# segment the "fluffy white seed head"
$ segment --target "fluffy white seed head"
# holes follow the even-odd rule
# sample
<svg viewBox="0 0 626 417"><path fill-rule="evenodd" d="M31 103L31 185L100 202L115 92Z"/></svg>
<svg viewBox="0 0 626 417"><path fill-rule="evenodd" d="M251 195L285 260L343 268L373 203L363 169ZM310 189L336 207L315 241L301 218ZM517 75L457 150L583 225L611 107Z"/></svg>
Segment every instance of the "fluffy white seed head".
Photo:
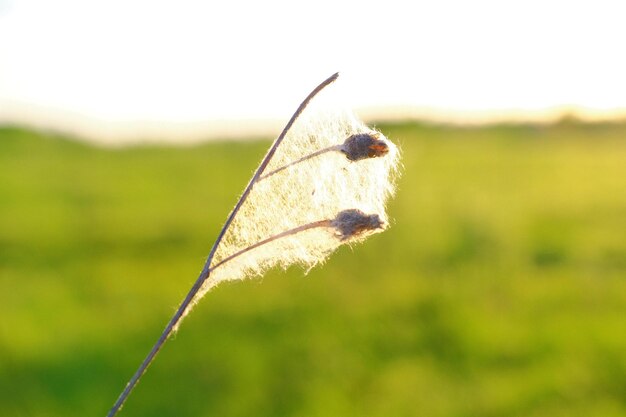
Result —
<svg viewBox="0 0 626 417"><path fill-rule="evenodd" d="M399 157L398 149L380 133L366 126L351 113L343 111L324 110L315 105L317 97L296 121L277 150L260 180L255 183L250 193L216 250L211 266L221 265L213 270L197 296L196 301L211 288L221 282L259 275L269 268L276 266L287 267L293 264L299 264L308 269L321 262L341 244L359 241L372 233L382 231L388 223L385 207L388 199L393 193ZM263 240L326 219L327 225L290 233L250 250L245 250ZM364 153L353 147L372 145L368 156L350 158L349 150ZM355 220L355 211L369 217ZM246 252L225 262L221 262L242 251ZM362 139L368 135L375 143ZM346 226L346 221L357 224ZM355 145L355 136L361 141ZM345 230L355 230L351 234Z"/></svg>

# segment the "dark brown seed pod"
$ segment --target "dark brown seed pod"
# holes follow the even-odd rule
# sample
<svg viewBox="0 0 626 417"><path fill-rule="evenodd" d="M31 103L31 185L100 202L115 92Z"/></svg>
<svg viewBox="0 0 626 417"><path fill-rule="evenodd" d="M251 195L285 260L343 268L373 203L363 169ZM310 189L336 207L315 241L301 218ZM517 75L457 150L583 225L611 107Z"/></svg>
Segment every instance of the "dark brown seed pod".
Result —
<svg viewBox="0 0 626 417"><path fill-rule="evenodd" d="M342 241L352 238L360 236L367 232L371 232L385 227L384 223L377 214L371 214L369 215L357 209L349 209L340 212L331 224L337 231L338 235Z"/></svg>
<svg viewBox="0 0 626 417"><path fill-rule="evenodd" d="M361 133L352 135L346 139L340 149L350 161L356 161L364 159L384 156L388 153L389 148L386 142L380 139L378 133Z"/></svg>

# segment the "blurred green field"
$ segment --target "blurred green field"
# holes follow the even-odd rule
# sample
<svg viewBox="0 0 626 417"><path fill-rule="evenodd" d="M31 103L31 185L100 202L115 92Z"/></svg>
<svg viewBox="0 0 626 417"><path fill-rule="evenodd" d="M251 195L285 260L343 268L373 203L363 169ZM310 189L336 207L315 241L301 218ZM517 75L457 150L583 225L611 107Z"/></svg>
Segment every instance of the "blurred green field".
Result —
<svg viewBox="0 0 626 417"><path fill-rule="evenodd" d="M129 399L120 416L292 416L313 417L354 416L626 416L626 124L585 125L569 121L550 126L501 126L469 128L400 124L378 126L403 148L404 170L397 197L390 206L393 228L353 248L343 248L324 265L305 276L302 270L273 271L262 279L225 284L206 296L167 345ZM96 148L58 137L7 127L0 130L0 416L104 416L197 276L216 234L269 144L265 141L212 143L193 147L145 146L113 150Z"/></svg>

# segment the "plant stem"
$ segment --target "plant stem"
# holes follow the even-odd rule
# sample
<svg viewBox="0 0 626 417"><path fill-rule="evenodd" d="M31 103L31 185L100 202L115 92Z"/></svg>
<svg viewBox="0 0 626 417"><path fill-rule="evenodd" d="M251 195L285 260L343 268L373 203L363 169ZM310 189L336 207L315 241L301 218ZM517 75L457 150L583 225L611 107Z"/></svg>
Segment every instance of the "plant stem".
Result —
<svg viewBox="0 0 626 417"><path fill-rule="evenodd" d="M227 219L216 240L210 252L199 276L182 302L174 315L170 320L159 338L149 353L130 380L109 412L106 417L112 417L117 414L130 394L158 353L179 323L198 292L210 274L212 261L216 251L224 236L238 212L250 193L255 183L259 180L274 154L295 121L303 111L314 96L338 78L337 72L320 84L309 94L296 110L279 136L274 142ZM243 251L251 250L251 246ZM258 246L261 242L252 246Z"/></svg>
<svg viewBox="0 0 626 417"><path fill-rule="evenodd" d="M259 178L259 181L263 180L279 172L292 166L328 152L334 151L338 151L341 149L341 145L333 145L335 146L330 146L314 152L280 167L275 169L264 175Z"/></svg>
<svg viewBox="0 0 626 417"><path fill-rule="evenodd" d="M227 257L212 267L211 270L212 271L224 264L248 252L249 251L276 240L285 237L290 236L303 231L318 227L332 227L332 220L321 220L315 222L309 223L286 231L270 237L258 242L243 249Z"/></svg>

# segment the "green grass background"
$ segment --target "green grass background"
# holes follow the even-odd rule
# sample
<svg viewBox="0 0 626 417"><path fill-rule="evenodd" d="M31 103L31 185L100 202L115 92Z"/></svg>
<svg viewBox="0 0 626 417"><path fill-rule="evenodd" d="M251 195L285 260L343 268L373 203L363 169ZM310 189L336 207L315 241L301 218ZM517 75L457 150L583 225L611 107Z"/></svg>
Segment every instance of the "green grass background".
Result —
<svg viewBox="0 0 626 417"><path fill-rule="evenodd" d="M342 248L324 265L305 275L302 270L272 271L262 279L225 284L206 296L163 350L124 407L121 416L456 416L626 416L626 124L586 125L569 121L549 126L502 126L466 128L405 124L378 126L403 148L404 174L389 209L394 227L354 248ZM60 137L7 127L0 129L0 416L104 416L197 276L218 231L270 142L266 141L213 143L191 147L145 146L113 150L93 147Z"/></svg>

